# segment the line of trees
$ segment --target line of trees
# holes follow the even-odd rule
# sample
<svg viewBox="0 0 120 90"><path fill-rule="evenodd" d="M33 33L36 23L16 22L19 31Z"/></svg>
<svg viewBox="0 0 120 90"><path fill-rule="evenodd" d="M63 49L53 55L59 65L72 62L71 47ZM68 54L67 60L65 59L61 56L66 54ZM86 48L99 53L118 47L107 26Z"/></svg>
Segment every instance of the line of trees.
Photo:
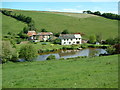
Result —
<svg viewBox="0 0 120 90"><path fill-rule="evenodd" d="M27 29L30 30L36 30L34 22L31 17L30 17L20 14L13 13L12 11L3 10L1 11L4 15L9 16L23 22L27 24L28 25Z"/></svg>
<svg viewBox="0 0 120 90"><path fill-rule="evenodd" d="M3 12L1 13L7 16L9 16L16 19L16 20L21 21L27 24L27 26L23 28L23 30L17 34L20 36L20 38L25 39L27 39L29 37L26 35L28 31L35 30L36 30L34 22L31 17L30 17L20 14L13 13L13 11L2 10L1 12Z"/></svg>
<svg viewBox="0 0 120 90"><path fill-rule="evenodd" d="M103 14L99 11L91 12L93 11L88 10L87 11L83 11L83 13L92 14L100 16L111 19L120 20L120 15L111 13L103 13Z"/></svg>
<svg viewBox="0 0 120 90"><path fill-rule="evenodd" d="M7 16L9 16L18 20L24 22L28 24L32 22L32 18L27 16L25 16L21 14L17 15L16 13L12 13L12 11L2 10L2 13Z"/></svg>

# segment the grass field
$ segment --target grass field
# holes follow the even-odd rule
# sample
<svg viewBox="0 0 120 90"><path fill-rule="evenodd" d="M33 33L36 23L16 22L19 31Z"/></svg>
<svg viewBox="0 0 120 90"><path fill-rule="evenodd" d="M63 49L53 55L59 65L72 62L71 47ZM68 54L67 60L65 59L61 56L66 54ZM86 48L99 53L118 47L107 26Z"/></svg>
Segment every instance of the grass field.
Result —
<svg viewBox="0 0 120 90"><path fill-rule="evenodd" d="M22 22L10 17L3 15L2 16L2 34L5 35L9 32L16 33L17 33L23 30L23 27L27 26L25 25L27 24L23 23Z"/></svg>
<svg viewBox="0 0 120 90"><path fill-rule="evenodd" d="M52 44L48 42L46 45L42 45L42 41L41 43L34 44L30 44L34 46L34 48L38 49L37 50L41 49L44 50L48 50L59 49L63 47L72 47L69 45L62 45L56 44ZM16 44L17 50L19 51L22 46L27 45L25 44ZM79 47L81 45L76 46Z"/></svg>
<svg viewBox="0 0 120 90"><path fill-rule="evenodd" d="M64 13L46 12L31 11L15 10L16 11L12 11L18 14L23 14L23 15L32 17L35 22L35 25L37 29L37 31L41 31L42 28L44 28L49 31L54 32L60 32L64 30L64 29L68 29L70 31L68 32L74 33L78 32L85 33L84 39L85 38L86 38L91 35L94 34L99 34L101 33L104 39L111 37L113 37L117 36L118 32L118 21L116 20L107 19L105 18L93 15L85 14L68 13ZM20 28L24 27L21 24L18 28L17 25L13 24L12 22L8 27L3 27L3 32L4 30L3 34L4 34L9 31L13 31L12 28L11 30L12 24L14 25L12 26L17 26L15 27L14 28L14 30L18 31L18 29L21 30ZM7 22L8 24L10 23L5 21L13 21L6 18L8 17L3 17L3 26L5 26Z"/></svg>
<svg viewBox="0 0 120 90"><path fill-rule="evenodd" d="M112 56L108 56L89 58L83 58L64 60L60 60L42 61L28 62L14 63L10 62L5 64L3 64L3 88L118 88L118 55L114 55Z"/></svg>

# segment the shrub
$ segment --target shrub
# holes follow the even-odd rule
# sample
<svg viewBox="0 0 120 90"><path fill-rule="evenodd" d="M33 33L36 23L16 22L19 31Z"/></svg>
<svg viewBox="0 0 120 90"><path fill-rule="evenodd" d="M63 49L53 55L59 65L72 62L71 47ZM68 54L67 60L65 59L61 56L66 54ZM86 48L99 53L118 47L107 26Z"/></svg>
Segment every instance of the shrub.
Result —
<svg viewBox="0 0 120 90"><path fill-rule="evenodd" d="M26 61L30 61L34 59L37 55L37 50L34 48L35 47L30 44L26 44L26 45L21 47L19 54L19 57L25 59Z"/></svg>
<svg viewBox="0 0 120 90"><path fill-rule="evenodd" d="M60 33L58 32L59 33L55 33L54 36L59 37Z"/></svg>
<svg viewBox="0 0 120 90"><path fill-rule="evenodd" d="M59 60L66 60L64 58L60 58Z"/></svg>
<svg viewBox="0 0 120 90"><path fill-rule="evenodd" d="M18 60L18 56L15 52L12 56L12 57L10 61L17 62Z"/></svg>
<svg viewBox="0 0 120 90"><path fill-rule="evenodd" d="M97 47L93 44L94 45L92 45L87 46L93 48Z"/></svg>
<svg viewBox="0 0 120 90"><path fill-rule="evenodd" d="M67 47L63 46L62 48L63 50L67 49Z"/></svg>
<svg viewBox="0 0 120 90"><path fill-rule="evenodd" d="M89 41L92 45L93 44L96 42L96 37L97 36L93 35L89 37Z"/></svg>
<svg viewBox="0 0 120 90"><path fill-rule="evenodd" d="M22 40L19 38L16 40L17 45L18 44L20 44Z"/></svg>
<svg viewBox="0 0 120 90"><path fill-rule="evenodd" d="M63 30L62 34L69 34L68 30L66 29L64 30Z"/></svg>
<svg viewBox="0 0 120 90"><path fill-rule="evenodd" d="M47 45L47 43L43 42L44 43L40 43L43 45Z"/></svg>
<svg viewBox="0 0 120 90"><path fill-rule="evenodd" d="M115 53L120 54L120 44L117 44L113 46L116 48L116 49Z"/></svg>
<svg viewBox="0 0 120 90"><path fill-rule="evenodd" d="M61 42L61 40L57 38L58 39L56 39L52 42L55 44L60 44Z"/></svg>
<svg viewBox="0 0 120 90"><path fill-rule="evenodd" d="M8 41L2 41L2 52L0 56L1 58L2 56L2 63L4 63L10 60L11 60L13 53L15 50L15 48L12 48L12 46L10 42Z"/></svg>
<svg viewBox="0 0 120 90"><path fill-rule="evenodd" d="M48 56L46 60L51 60L56 59L55 55L52 55Z"/></svg>
<svg viewBox="0 0 120 90"><path fill-rule="evenodd" d="M112 46L109 47L105 50L110 54L114 54L116 49Z"/></svg>
<svg viewBox="0 0 120 90"><path fill-rule="evenodd" d="M85 43L83 44L81 44L81 48L87 48L89 46Z"/></svg>

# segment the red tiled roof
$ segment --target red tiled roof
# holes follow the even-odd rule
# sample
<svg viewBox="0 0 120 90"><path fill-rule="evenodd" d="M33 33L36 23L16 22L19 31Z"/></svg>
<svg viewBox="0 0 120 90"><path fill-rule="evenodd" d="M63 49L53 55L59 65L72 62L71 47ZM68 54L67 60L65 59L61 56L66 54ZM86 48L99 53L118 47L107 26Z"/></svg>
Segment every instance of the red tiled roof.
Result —
<svg viewBox="0 0 120 90"><path fill-rule="evenodd" d="M36 32L34 31L28 31L27 35L29 36L36 35Z"/></svg>

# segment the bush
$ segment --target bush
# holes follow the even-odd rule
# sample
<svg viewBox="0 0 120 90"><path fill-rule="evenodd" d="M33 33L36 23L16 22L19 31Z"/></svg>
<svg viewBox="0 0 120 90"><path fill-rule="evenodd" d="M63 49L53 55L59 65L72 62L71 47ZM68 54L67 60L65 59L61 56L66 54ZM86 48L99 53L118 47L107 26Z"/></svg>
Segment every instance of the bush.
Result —
<svg viewBox="0 0 120 90"><path fill-rule="evenodd" d="M56 39L52 42L55 44L60 44L61 42L61 40L60 39Z"/></svg>
<svg viewBox="0 0 120 90"><path fill-rule="evenodd" d="M16 40L17 45L18 44L20 44L22 40L19 38Z"/></svg>
<svg viewBox="0 0 120 90"><path fill-rule="evenodd" d="M64 46L63 45L62 49L65 50L68 48Z"/></svg>
<svg viewBox="0 0 120 90"><path fill-rule="evenodd" d="M43 45L47 45L47 43L43 42L44 43L40 43Z"/></svg>
<svg viewBox="0 0 120 90"><path fill-rule="evenodd" d="M34 59L36 56L37 58L37 50L34 48L35 47L30 44L26 44L26 45L21 47L19 54L19 57L25 59L26 61L30 61Z"/></svg>
<svg viewBox="0 0 120 90"><path fill-rule="evenodd" d="M113 46L109 46L111 47L108 47L106 51L110 54L114 54L116 50Z"/></svg>
<svg viewBox="0 0 120 90"><path fill-rule="evenodd" d="M113 46L117 49L116 50L115 53L118 54L120 54L120 44L117 44Z"/></svg>
<svg viewBox="0 0 120 90"><path fill-rule="evenodd" d="M2 56L2 63L4 63L10 60L11 60L12 56L15 51L15 48L12 48L12 46L10 42L8 41L2 41L2 52L0 56L1 58Z"/></svg>
<svg viewBox="0 0 120 90"><path fill-rule="evenodd" d="M18 57L17 54L13 54L11 60L9 61L17 62L18 61Z"/></svg>
<svg viewBox="0 0 120 90"><path fill-rule="evenodd" d="M64 58L60 58L59 60L66 60Z"/></svg>
<svg viewBox="0 0 120 90"><path fill-rule="evenodd" d="M93 44L96 42L96 37L97 36L93 35L89 37L89 41L92 45Z"/></svg>
<svg viewBox="0 0 120 90"><path fill-rule="evenodd" d="M93 48L97 47L93 44L94 45L92 45L87 46Z"/></svg>
<svg viewBox="0 0 120 90"><path fill-rule="evenodd" d="M81 48L87 48L89 46L85 43L83 44L81 44Z"/></svg>
<svg viewBox="0 0 120 90"><path fill-rule="evenodd" d="M66 29L64 30L63 30L62 34L69 34L68 30Z"/></svg>
<svg viewBox="0 0 120 90"><path fill-rule="evenodd" d="M52 55L48 56L46 60L51 60L56 59L55 55Z"/></svg>

